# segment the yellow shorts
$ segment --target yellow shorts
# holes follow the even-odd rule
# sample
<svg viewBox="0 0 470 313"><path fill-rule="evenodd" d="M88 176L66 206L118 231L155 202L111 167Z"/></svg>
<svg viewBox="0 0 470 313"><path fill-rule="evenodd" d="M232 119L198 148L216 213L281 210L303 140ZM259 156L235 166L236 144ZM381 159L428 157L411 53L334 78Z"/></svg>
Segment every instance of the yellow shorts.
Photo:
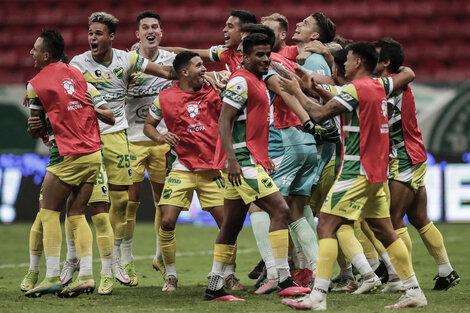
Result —
<svg viewBox="0 0 470 313"><path fill-rule="evenodd" d="M140 142L130 142L129 145L132 174L132 182L143 182L145 175L145 171L147 168L148 176L151 181L163 184L165 180L167 164L167 154L171 147L167 144L158 144L152 141L144 141Z"/></svg>
<svg viewBox="0 0 470 313"><path fill-rule="evenodd" d="M411 160L391 159L389 163L389 172L388 179L402 182L408 185L416 192L420 187L425 187L424 181L424 177L426 172L427 167L427 163L426 161L413 165Z"/></svg>
<svg viewBox="0 0 470 313"><path fill-rule="evenodd" d="M102 147L102 152L106 169L109 184L118 185L132 185L132 180L131 175L132 173L130 161L129 149L126 132L124 130L116 132L101 135Z"/></svg>
<svg viewBox="0 0 470 313"><path fill-rule="evenodd" d="M92 153L65 156L62 162L47 167L46 170L59 178L63 182L69 185L77 186L83 183L94 183L99 173L101 162L101 151L97 151Z"/></svg>
<svg viewBox="0 0 470 313"><path fill-rule="evenodd" d="M189 209L193 196L195 190L197 194L201 205L204 210L217 206L222 206L224 201L224 182L220 172L221 171L208 169L209 170L203 170L191 172L190 171L172 170L167 175L161 198L158 205L170 205L180 207L184 210Z"/></svg>
<svg viewBox="0 0 470 313"><path fill-rule="evenodd" d="M88 204L92 203L103 202L109 202L108 188L108 184L106 172L104 164L102 162L98 176L95 182L94 183L93 191L91 196L88 202Z"/></svg>
<svg viewBox="0 0 470 313"><path fill-rule="evenodd" d="M312 187L312 191L310 200L309 204L313 212L317 215L320 211L322 206L329 191L333 185L335 180L335 161L331 159L324 167L317 185Z"/></svg>
<svg viewBox="0 0 470 313"><path fill-rule="evenodd" d="M242 199L246 205L254 201L265 197L279 190L272 179L267 173L262 166L258 165L254 167L242 167L243 177L241 186L233 186L228 180L226 170L223 172L225 180L225 191L224 198L232 200Z"/></svg>
<svg viewBox="0 0 470 313"><path fill-rule="evenodd" d="M330 190L320 212L322 212L343 217L349 220L357 220L361 217L366 218L385 218L390 216L390 195L387 183L369 183L364 175L360 175L355 178L344 180L339 180L340 176L336 181Z"/></svg>

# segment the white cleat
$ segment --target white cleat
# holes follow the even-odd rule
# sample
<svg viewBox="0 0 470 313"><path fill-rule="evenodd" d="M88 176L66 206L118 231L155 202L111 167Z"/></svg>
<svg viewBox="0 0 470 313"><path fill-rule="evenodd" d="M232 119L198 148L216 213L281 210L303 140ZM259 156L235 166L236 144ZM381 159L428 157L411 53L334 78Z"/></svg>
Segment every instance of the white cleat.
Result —
<svg viewBox="0 0 470 313"><path fill-rule="evenodd" d="M401 296L396 304L387 306L384 307L386 308L393 309L397 309L411 307L423 307L427 305L427 301L425 295L421 291L420 295L415 297L407 294Z"/></svg>
<svg viewBox="0 0 470 313"><path fill-rule="evenodd" d="M62 270L60 274L60 278L62 285L66 285L70 283L73 277L74 272L75 272L79 270L79 261L74 261L76 262L67 259L64 263Z"/></svg>
<svg viewBox="0 0 470 313"><path fill-rule="evenodd" d="M167 292L171 292L176 290L177 286L178 279L173 275L168 275L165 280L162 290L162 291Z"/></svg>
<svg viewBox="0 0 470 313"><path fill-rule="evenodd" d="M399 280L397 281L388 281L385 286L382 290L383 293L391 293L405 291L405 289L402 282Z"/></svg>
<svg viewBox="0 0 470 313"><path fill-rule="evenodd" d="M122 284L124 285L128 285L130 283L130 279L127 273L120 262L119 258L117 259L113 259L111 266L112 273L116 280Z"/></svg>
<svg viewBox="0 0 470 313"><path fill-rule="evenodd" d="M380 279L376 276L373 276L375 277L365 280L364 278L361 283L357 290L352 293L353 294L357 295L358 294L362 294L374 291L381 285L381 283Z"/></svg>
<svg viewBox="0 0 470 313"><path fill-rule="evenodd" d="M296 299L284 299L282 300L282 304L283 304L297 310L306 310L321 311L325 311L327 308L326 302L326 298L322 300L312 300L309 295L304 296L304 297Z"/></svg>

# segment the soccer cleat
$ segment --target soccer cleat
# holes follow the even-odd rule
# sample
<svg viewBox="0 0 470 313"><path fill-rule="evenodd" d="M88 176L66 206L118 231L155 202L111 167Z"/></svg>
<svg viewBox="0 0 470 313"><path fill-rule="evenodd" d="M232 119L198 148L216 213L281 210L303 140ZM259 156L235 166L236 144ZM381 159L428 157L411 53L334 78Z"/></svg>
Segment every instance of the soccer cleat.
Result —
<svg viewBox="0 0 470 313"><path fill-rule="evenodd" d="M56 294L62 290L62 286L59 275L58 277L47 277L35 288L31 289L24 294L28 297L34 298L39 297L40 297L44 294Z"/></svg>
<svg viewBox="0 0 470 313"><path fill-rule="evenodd" d="M397 281L388 281L385 286L382 290L383 293L389 293L405 291L405 289L402 282L399 280Z"/></svg>
<svg viewBox="0 0 470 313"><path fill-rule="evenodd" d="M101 274L101 279L100 284L98 290L98 294L103 295L109 295L112 293L113 289L113 277L109 275L105 274Z"/></svg>
<svg viewBox="0 0 470 313"><path fill-rule="evenodd" d="M338 283L331 291L336 292L345 292L352 291L356 290L358 286L356 281L348 278L344 278L346 279L341 279Z"/></svg>
<svg viewBox="0 0 470 313"><path fill-rule="evenodd" d="M278 281L277 279L273 280L266 279L262 284L255 292L255 294L268 294L278 289Z"/></svg>
<svg viewBox="0 0 470 313"><path fill-rule="evenodd" d="M138 278L135 270L135 266L133 261L129 262L128 262L123 265L125 270L127 273L129 277L129 284L126 286L133 287L134 287L138 285Z"/></svg>
<svg viewBox="0 0 470 313"><path fill-rule="evenodd" d="M154 258L152 264L153 268L157 271L159 271L162 275L163 279L165 279L166 273L166 269L164 264L162 260L157 260L159 259Z"/></svg>
<svg viewBox="0 0 470 313"><path fill-rule="evenodd" d="M293 271L291 276L294 281L300 286L302 285L301 283L303 279L305 268L301 269L298 269L294 271Z"/></svg>
<svg viewBox="0 0 470 313"><path fill-rule="evenodd" d="M242 290L245 288L240 284L240 280L237 278L236 278L234 274L229 274L231 275L226 276L223 281L223 287L230 290Z"/></svg>
<svg viewBox="0 0 470 313"><path fill-rule="evenodd" d="M173 275L168 275L165 280L162 290L162 291L167 292L171 292L176 290L177 286L178 279Z"/></svg>
<svg viewBox="0 0 470 313"><path fill-rule="evenodd" d="M120 262L119 257L118 259L112 261L111 267L113 275L117 281L124 285L128 285L130 282L129 276L128 275L126 271Z"/></svg>
<svg viewBox="0 0 470 313"><path fill-rule="evenodd" d="M407 294L401 296L396 304L387 306L384 307L386 308L393 309L397 309L411 307L423 307L427 305L427 301L426 298L422 292L419 296L415 297L412 296Z"/></svg>
<svg viewBox="0 0 470 313"><path fill-rule="evenodd" d="M265 265L264 261L261 259L257 265L248 273L248 278L253 279L253 280L258 278L261 274Z"/></svg>
<svg viewBox="0 0 470 313"><path fill-rule="evenodd" d="M375 273L380 279L382 283L383 284L385 284L387 282L388 282L389 277L387 269L384 261L382 260L381 259L379 266L376 268Z"/></svg>
<svg viewBox="0 0 470 313"><path fill-rule="evenodd" d="M352 294L358 295L356 294L362 294L375 291L381 284L381 280L376 276L372 277L374 278L366 279L368 280L363 279L358 288Z"/></svg>
<svg viewBox="0 0 470 313"><path fill-rule="evenodd" d="M62 270L60 274L60 278L62 285L66 286L68 284L72 281L73 276L74 272L78 271L79 269L79 261L75 262L67 259L64 263Z"/></svg>
<svg viewBox="0 0 470 313"><path fill-rule="evenodd" d="M434 280L436 280L433 290L447 290L452 287L457 285L460 281L460 277L459 276L455 270L453 270L448 276L444 277L442 277L438 275L435 276Z"/></svg>
<svg viewBox="0 0 470 313"><path fill-rule="evenodd" d="M284 297L301 296L307 294L311 292L311 289L309 288L299 286L293 281L291 277L289 277L284 281L278 284L278 290L281 290L276 294L279 296Z"/></svg>
<svg viewBox="0 0 470 313"><path fill-rule="evenodd" d="M86 276L79 276L76 281L72 282L69 286L65 287L58 295L60 297L68 298L72 297L76 297L83 293L90 294L88 293L93 293L93 292L95 288L95 282L92 275L88 275Z"/></svg>
<svg viewBox="0 0 470 313"><path fill-rule="evenodd" d="M326 297L324 300L318 301L311 300L309 295L307 295L303 297L298 299L284 299L282 300L282 304L283 304L297 310L304 310L323 311L327 309L326 304Z"/></svg>
<svg viewBox="0 0 470 313"><path fill-rule="evenodd" d="M30 290L34 288L34 287L37 282L39 273L32 270L28 270L28 271L21 283L20 286L21 291L25 292Z"/></svg>
<svg viewBox="0 0 470 313"><path fill-rule="evenodd" d="M245 301L244 299L235 297L231 295L226 293L223 288L220 289L215 291L208 289L206 289L205 294L203 299L206 301L213 301L211 302L220 301L230 301L228 302L235 301Z"/></svg>

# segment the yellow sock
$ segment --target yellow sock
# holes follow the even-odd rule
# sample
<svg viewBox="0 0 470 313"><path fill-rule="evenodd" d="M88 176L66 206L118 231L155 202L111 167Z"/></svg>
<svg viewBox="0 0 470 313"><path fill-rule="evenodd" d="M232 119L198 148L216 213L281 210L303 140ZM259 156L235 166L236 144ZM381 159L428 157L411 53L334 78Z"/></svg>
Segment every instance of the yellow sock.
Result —
<svg viewBox="0 0 470 313"><path fill-rule="evenodd" d="M74 239L74 236L72 226L70 222L70 221L66 215L64 224L65 226L65 230L66 240L71 241L75 240Z"/></svg>
<svg viewBox="0 0 470 313"><path fill-rule="evenodd" d="M137 210L140 206L140 202L128 201L126 211L126 225L124 237L126 239L133 238L134 231L136 222L136 216Z"/></svg>
<svg viewBox="0 0 470 313"><path fill-rule="evenodd" d="M156 210L154 223L156 232L158 235L161 224L161 209L158 205L158 202L154 202Z"/></svg>
<svg viewBox="0 0 470 313"><path fill-rule="evenodd" d="M355 256L363 253L363 248L360 243L356 238L354 234L354 230L352 224L343 224L336 233L338 243L342 252L347 259L352 260Z"/></svg>
<svg viewBox="0 0 470 313"><path fill-rule="evenodd" d="M128 190L124 191L109 191L110 198L111 202L109 213L110 222L113 229L114 235L114 239L119 240L124 239L124 235L126 228L126 211L128 199Z"/></svg>
<svg viewBox="0 0 470 313"><path fill-rule="evenodd" d="M92 256L92 244L93 238L91 230L86 219L84 215L78 215L74 216L70 216L66 218L69 220L74 236L75 244L78 258L80 259L88 256Z"/></svg>
<svg viewBox="0 0 470 313"><path fill-rule="evenodd" d="M378 240L377 239L372 231L368 225L366 221L362 221L361 224L362 230L367 237L372 243L379 255L383 255L386 251L386 250L382 243Z"/></svg>
<svg viewBox="0 0 470 313"><path fill-rule="evenodd" d="M176 245L175 232L174 230L170 231L166 231L160 228L159 233L160 248L162 253L163 260L166 266L173 266L175 263Z"/></svg>
<svg viewBox="0 0 470 313"><path fill-rule="evenodd" d="M43 226L43 240L44 252L46 257L60 257L60 252L62 241L62 233L60 223L60 212L44 209L40 209L40 216L41 222Z"/></svg>
<svg viewBox="0 0 470 313"><path fill-rule="evenodd" d="M288 252L289 240L288 229L282 229L275 231L269 232L269 237L271 245L273 255L274 259L287 259L288 257Z"/></svg>
<svg viewBox="0 0 470 313"><path fill-rule="evenodd" d="M362 230L360 221L355 221L354 224L354 228L358 236L358 239L363 249L365 255L367 259L371 259L378 258L378 255L376 250L373 244L372 243L364 233Z"/></svg>
<svg viewBox="0 0 470 313"><path fill-rule="evenodd" d="M339 265L341 269L345 268L351 261L347 258L340 247L338 247L338 255L337 259L338 265Z"/></svg>
<svg viewBox="0 0 470 313"><path fill-rule="evenodd" d="M101 213L92 216L91 218L95 228L96 232L96 238L97 244L101 259L112 259L113 249L113 244L114 240L113 231L109 219L109 213Z"/></svg>
<svg viewBox="0 0 470 313"><path fill-rule="evenodd" d="M408 232L407 227L403 227L395 230L396 233L403 241L404 242L410 257L411 260L412 252L412 242L410 236Z"/></svg>
<svg viewBox="0 0 470 313"><path fill-rule="evenodd" d="M397 273L399 277L402 281L406 280L414 276L414 272L412 266L410 258L403 240L397 238L386 250L386 251L390 257L390 260Z"/></svg>
<svg viewBox="0 0 470 313"><path fill-rule="evenodd" d="M231 258L229 262L229 265L234 265L236 262L237 245L237 244L238 243L235 243L233 251Z"/></svg>
<svg viewBox="0 0 470 313"><path fill-rule="evenodd" d="M29 242L29 251L30 255L32 255L41 256L43 251L43 227L41 221L40 214L40 210L37 214L32 226L31 226Z"/></svg>
<svg viewBox="0 0 470 313"><path fill-rule="evenodd" d="M427 248L430 255L434 258L437 265L441 265L449 263L448 257L441 233L435 226L432 221L430 223L422 228L418 231L424 243Z"/></svg>
<svg viewBox="0 0 470 313"><path fill-rule="evenodd" d="M316 277L321 279L330 280L331 278L333 267L337 259L338 253L338 240L330 238L324 239L319 239L319 249L317 261L317 270Z"/></svg>
<svg viewBox="0 0 470 313"><path fill-rule="evenodd" d="M217 244L215 244L214 251L214 262L221 264L225 266L230 265L230 261L235 251L235 245Z"/></svg>

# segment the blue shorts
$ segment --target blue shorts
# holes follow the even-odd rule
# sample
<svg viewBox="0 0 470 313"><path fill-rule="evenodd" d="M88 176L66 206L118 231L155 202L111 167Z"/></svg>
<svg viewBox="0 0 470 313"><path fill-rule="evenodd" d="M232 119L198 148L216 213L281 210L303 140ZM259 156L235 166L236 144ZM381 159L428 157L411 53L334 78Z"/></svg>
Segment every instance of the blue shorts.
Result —
<svg viewBox="0 0 470 313"><path fill-rule="evenodd" d="M310 196L314 175L313 175L317 159L317 150L315 144L303 144L299 145L284 146L284 155L274 159L273 160L276 165L276 169L271 176L273 180L283 196L295 195L304 196Z"/></svg>

